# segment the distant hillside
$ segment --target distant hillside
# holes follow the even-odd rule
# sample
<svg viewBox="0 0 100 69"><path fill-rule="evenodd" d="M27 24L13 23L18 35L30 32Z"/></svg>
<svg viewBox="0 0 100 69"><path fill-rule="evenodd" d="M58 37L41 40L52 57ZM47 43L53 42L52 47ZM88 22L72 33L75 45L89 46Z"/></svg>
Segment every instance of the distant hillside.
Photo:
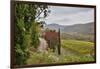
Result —
<svg viewBox="0 0 100 69"><path fill-rule="evenodd" d="M64 29L65 26L57 24L48 24L46 27L52 30L58 30L60 27L60 29Z"/></svg>
<svg viewBox="0 0 100 69"><path fill-rule="evenodd" d="M47 25L47 28L55 30L58 30L60 27L62 33L63 32L70 33L74 33L87 34L94 34L94 23L92 22L90 23L82 24L78 24L67 26L65 26L57 24L51 24Z"/></svg>
<svg viewBox="0 0 100 69"><path fill-rule="evenodd" d="M89 23L85 24L78 24L70 26L63 27L65 28L61 30L63 31L61 32L74 32L84 34L94 34L94 23Z"/></svg>

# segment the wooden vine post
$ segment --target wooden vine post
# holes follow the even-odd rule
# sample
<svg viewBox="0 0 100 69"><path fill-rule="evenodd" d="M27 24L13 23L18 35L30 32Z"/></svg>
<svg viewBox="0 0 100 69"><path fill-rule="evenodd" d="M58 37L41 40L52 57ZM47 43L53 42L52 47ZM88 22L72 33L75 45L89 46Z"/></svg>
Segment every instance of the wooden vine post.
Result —
<svg viewBox="0 0 100 69"><path fill-rule="evenodd" d="M58 55L62 54L61 53L61 44L60 33L60 29L59 27L58 36L58 42L59 40L58 44L59 42L58 47Z"/></svg>

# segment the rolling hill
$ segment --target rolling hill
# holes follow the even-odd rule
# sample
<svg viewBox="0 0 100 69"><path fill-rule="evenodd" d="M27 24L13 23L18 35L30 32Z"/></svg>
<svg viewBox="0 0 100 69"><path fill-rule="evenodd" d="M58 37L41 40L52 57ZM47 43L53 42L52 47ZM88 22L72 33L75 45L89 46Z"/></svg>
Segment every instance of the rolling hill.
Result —
<svg viewBox="0 0 100 69"><path fill-rule="evenodd" d="M66 25L62 26L64 25L54 24L48 24L46 27L53 30L58 30L60 28L62 33L63 32L66 33L64 32L70 33L74 33L87 34L94 34L94 23L92 21L91 23L81 24L76 24L68 26L67 25L65 26Z"/></svg>

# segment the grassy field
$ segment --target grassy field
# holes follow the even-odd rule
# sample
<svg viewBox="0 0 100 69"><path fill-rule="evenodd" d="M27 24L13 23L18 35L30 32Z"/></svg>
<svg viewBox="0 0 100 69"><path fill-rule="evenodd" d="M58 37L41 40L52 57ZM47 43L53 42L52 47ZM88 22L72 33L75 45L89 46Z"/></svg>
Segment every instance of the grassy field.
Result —
<svg viewBox="0 0 100 69"><path fill-rule="evenodd" d="M58 53L52 52L52 50L50 49L46 52L43 53L39 52L32 52L30 57L27 61L27 64L45 64L60 63L70 63L85 62L94 61L95 60L93 56L93 55L90 54L94 53L93 47L94 49L94 43L85 41L73 40L61 40L61 55L56 54Z"/></svg>
<svg viewBox="0 0 100 69"><path fill-rule="evenodd" d="M85 41L73 40L62 40L61 43L62 47L67 48L75 52L86 55L87 54L91 54L94 50L94 43Z"/></svg>

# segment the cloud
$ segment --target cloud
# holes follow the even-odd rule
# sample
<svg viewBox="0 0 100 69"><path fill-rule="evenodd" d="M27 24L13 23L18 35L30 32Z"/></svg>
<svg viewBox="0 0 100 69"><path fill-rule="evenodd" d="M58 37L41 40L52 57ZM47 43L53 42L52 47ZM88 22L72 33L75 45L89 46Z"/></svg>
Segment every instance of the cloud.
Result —
<svg viewBox="0 0 100 69"><path fill-rule="evenodd" d="M92 8L86 8L72 7L68 7L54 6L50 6L51 13L49 15L45 20L47 24L55 23L63 25L67 25L78 24L92 22L94 21L94 9Z"/></svg>

